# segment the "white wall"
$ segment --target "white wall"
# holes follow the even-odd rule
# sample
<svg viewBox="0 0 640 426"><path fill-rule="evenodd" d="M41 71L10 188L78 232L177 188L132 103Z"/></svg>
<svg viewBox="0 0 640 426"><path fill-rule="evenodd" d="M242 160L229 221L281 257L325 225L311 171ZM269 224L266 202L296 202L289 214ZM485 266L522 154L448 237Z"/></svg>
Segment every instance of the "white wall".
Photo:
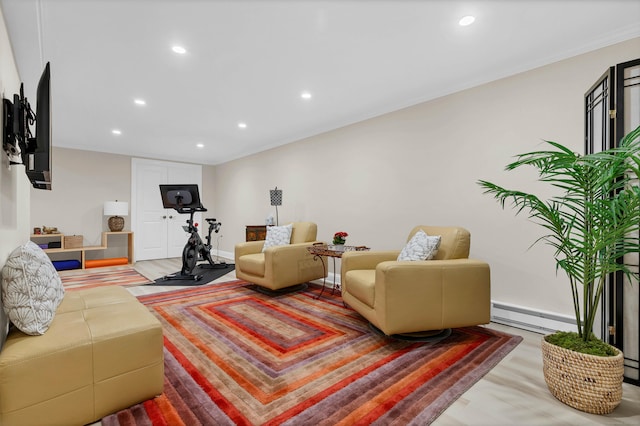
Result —
<svg viewBox="0 0 640 426"><path fill-rule="evenodd" d="M217 166L215 174L216 208L224 224L222 249L232 251L233 243L244 239L244 225L263 223L268 213L275 211L269 204L268 190L277 186L283 190L283 204L279 209L281 223L297 220L310 220L318 223L319 240L329 241L335 231L349 232L348 244L363 244L375 249L402 248L410 229L417 224L460 225L470 229L472 237L471 256L489 261L492 269L492 298L498 301L566 315L573 315L568 281L562 276L556 277L552 250L542 245L527 249L541 234L541 230L527 221L526 216L515 217L512 210L502 211L498 203L484 194L475 181L483 179L526 190L533 189L535 176L527 173L502 171L515 154L539 148L541 139L554 140L570 146L578 152L583 152L583 95L609 66L640 57L639 38L388 114L261 153Z"/></svg>
<svg viewBox="0 0 640 426"><path fill-rule="evenodd" d="M85 245L101 245L102 231L108 231L108 218L103 215L103 202L116 200L129 202L131 211L131 156L54 147L52 155L52 191L31 189L31 227L57 227L60 232L69 235L83 235ZM205 191L213 177L212 166L204 166L203 171L202 202L212 212L214 200L212 189ZM130 215L125 218L125 230L132 230ZM110 257L112 253L94 252L92 257ZM160 204L160 196L158 192L158 201ZM120 256L124 254L114 254Z"/></svg>
<svg viewBox="0 0 640 426"><path fill-rule="evenodd" d="M69 235L83 235L85 245L101 245L101 232L109 230L107 225L108 217L103 216L103 206L105 201L123 201L130 202L131 184L131 158L127 156L60 148L54 148L52 154L52 191L31 189L31 218L30 222L32 227L57 227L60 232ZM131 230L129 215L125 219L125 230Z"/></svg>
<svg viewBox="0 0 640 426"><path fill-rule="evenodd" d="M29 189L29 182L25 175L24 166L9 166L9 161L4 152L0 152L0 269L4 264L8 256L15 248L29 240L29 204L30 200ZM20 80L12 50L9 40L2 10L0 8L0 97L12 100L13 94L19 92ZM0 117L0 130L5 127Z"/></svg>

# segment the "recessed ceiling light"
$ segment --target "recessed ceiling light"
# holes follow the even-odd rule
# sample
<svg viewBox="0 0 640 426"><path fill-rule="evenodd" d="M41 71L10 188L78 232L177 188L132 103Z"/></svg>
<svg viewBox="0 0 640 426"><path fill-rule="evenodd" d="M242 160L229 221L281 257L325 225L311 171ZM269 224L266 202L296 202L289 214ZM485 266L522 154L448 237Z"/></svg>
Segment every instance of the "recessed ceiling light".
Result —
<svg viewBox="0 0 640 426"><path fill-rule="evenodd" d="M470 15L466 16L465 16L459 20L459 25L462 26L466 26L470 25L475 22L475 17Z"/></svg>
<svg viewBox="0 0 640 426"><path fill-rule="evenodd" d="M239 127L237 128L243 129L247 128L247 124L243 122L239 122L237 126Z"/></svg>
<svg viewBox="0 0 640 426"><path fill-rule="evenodd" d="M117 135L121 135L122 133L121 131L117 129L113 129L112 132L112 134Z"/></svg>
<svg viewBox="0 0 640 426"><path fill-rule="evenodd" d="M186 53L186 49L185 48L181 46L176 45L172 47L173 52L180 54L184 54Z"/></svg>
<svg viewBox="0 0 640 426"><path fill-rule="evenodd" d="M195 146L198 148L204 148L204 144L203 143L199 143Z"/></svg>
<svg viewBox="0 0 640 426"><path fill-rule="evenodd" d="M142 105L140 106L146 105L146 101L145 101L142 99L134 99L134 103L138 105Z"/></svg>
<svg viewBox="0 0 640 426"><path fill-rule="evenodd" d="M307 91L303 91L300 96L304 99L311 99L312 97L311 93Z"/></svg>

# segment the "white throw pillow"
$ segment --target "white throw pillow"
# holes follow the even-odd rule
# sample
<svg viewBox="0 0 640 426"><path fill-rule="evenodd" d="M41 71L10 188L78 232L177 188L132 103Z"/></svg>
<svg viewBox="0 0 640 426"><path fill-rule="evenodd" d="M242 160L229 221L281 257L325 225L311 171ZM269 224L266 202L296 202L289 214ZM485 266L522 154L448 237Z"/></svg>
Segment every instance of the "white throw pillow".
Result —
<svg viewBox="0 0 640 426"><path fill-rule="evenodd" d="M423 230L419 230L404 247L397 259L399 261L411 261L428 260L433 259L437 253L441 240L441 236L428 236Z"/></svg>
<svg viewBox="0 0 640 426"><path fill-rule="evenodd" d="M3 307L11 322L20 330L26 334L33 335L42 335L47 331L54 317L56 310L64 296L64 288L60 278L51 261L41 248L33 242L29 241L12 252L2 270L2 301Z"/></svg>
<svg viewBox="0 0 640 426"><path fill-rule="evenodd" d="M292 224L282 226L268 226L266 236L265 242L263 248L263 252L269 247L275 246L288 245L290 244L291 235L292 231Z"/></svg>

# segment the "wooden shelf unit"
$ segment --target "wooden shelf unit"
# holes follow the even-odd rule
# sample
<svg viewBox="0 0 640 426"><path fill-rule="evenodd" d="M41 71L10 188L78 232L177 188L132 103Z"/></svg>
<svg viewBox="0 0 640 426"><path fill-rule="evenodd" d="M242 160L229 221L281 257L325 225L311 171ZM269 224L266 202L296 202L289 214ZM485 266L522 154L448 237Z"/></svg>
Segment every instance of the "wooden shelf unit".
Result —
<svg viewBox="0 0 640 426"><path fill-rule="evenodd" d="M88 251L94 251L105 250L109 247L108 242L109 236L114 235L127 235L128 239L127 250L127 258L129 264L133 264L134 254L133 240L134 242L133 231L124 231L114 232L109 231L105 232L102 232L101 246L86 246L71 248L64 248L64 234L32 234L30 239L37 244L38 240L59 241L61 245L61 248L51 248L43 249L45 253L49 254L64 253L80 253L81 269L85 269L85 262L86 258L85 253Z"/></svg>

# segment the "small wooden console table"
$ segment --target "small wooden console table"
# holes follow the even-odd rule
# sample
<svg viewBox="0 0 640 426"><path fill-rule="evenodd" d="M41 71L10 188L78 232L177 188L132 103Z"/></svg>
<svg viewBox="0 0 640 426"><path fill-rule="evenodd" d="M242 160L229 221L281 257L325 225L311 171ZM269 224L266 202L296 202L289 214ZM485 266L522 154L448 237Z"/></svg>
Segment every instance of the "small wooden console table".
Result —
<svg viewBox="0 0 640 426"><path fill-rule="evenodd" d="M246 225L246 241L251 241L266 240L266 233L267 225Z"/></svg>

